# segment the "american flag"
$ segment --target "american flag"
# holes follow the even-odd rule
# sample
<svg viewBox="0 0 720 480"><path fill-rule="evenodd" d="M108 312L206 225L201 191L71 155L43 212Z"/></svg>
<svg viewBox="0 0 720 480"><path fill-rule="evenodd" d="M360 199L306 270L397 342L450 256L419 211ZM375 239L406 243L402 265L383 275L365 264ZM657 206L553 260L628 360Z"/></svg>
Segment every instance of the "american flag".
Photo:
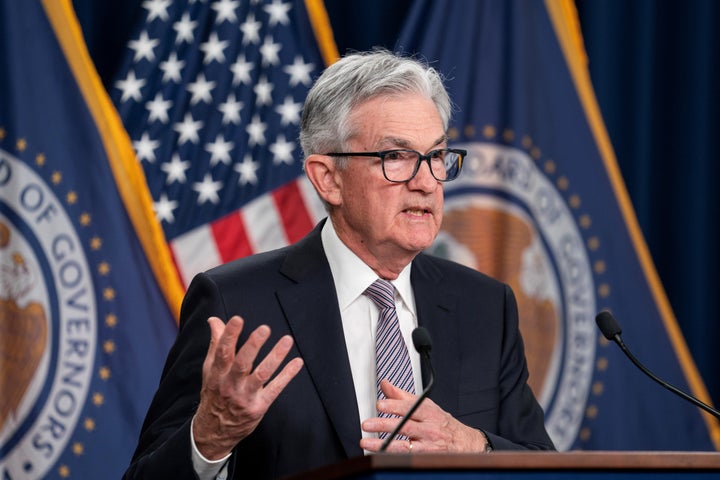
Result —
<svg viewBox="0 0 720 480"><path fill-rule="evenodd" d="M323 208L302 171L302 158L298 137L300 115L306 93L324 65L302 0L231 0L203 1L146 0L142 4L143 18L132 35L124 62L110 93L121 116L147 180L157 218L161 224L183 283L187 285L196 273L229 260L292 243L305 235L324 214Z"/></svg>

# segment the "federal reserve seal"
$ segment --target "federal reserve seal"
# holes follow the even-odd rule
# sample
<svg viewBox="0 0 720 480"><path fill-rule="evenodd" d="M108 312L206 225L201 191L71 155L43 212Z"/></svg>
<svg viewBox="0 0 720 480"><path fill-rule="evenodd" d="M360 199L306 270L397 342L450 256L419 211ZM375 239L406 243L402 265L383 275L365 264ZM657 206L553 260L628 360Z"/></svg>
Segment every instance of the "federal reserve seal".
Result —
<svg viewBox="0 0 720 480"><path fill-rule="evenodd" d="M478 142L452 145L469 151L460 178L445 187L445 210L442 229L431 251L482 271L510 285L516 294L520 315L520 326L524 339L530 374L530 384L545 412L547 429L558 450L569 450L577 437L583 419L593 373L597 339L593 320L596 310L595 288L589 259L578 225L562 195L525 150L499 144Z"/></svg>
<svg viewBox="0 0 720 480"><path fill-rule="evenodd" d="M91 383L96 349L96 294L84 249L70 217L48 183L30 167L9 153L0 149L0 393L0 471L5 479L40 478L53 466L71 438L86 400Z"/></svg>

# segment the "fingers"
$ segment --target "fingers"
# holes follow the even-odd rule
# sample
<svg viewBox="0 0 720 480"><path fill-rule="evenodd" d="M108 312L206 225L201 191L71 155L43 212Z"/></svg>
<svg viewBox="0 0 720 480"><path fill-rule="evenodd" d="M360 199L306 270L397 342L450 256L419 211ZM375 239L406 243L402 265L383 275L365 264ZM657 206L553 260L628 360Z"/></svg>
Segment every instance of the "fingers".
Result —
<svg viewBox="0 0 720 480"><path fill-rule="evenodd" d="M396 386L386 379L383 379L380 386L387 399L412 400L417 396Z"/></svg>
<svg viewBox="0 0 720 480"><path fill-rule="evenodd" d="M293 344L292 338L289 336L284 336L278 341L270 352L260 363L255 370L255 374L259 380L264 384L268 381L289 352Z"/></svg>
<svg viewBox="0 0 720 480"><path fill-rule="evenodd" d="M287 356L293 345L293 339L288 335L281 337L264 359L257 366L251 376L249 385L254 388L261 388L264 384L265 388L263 394L268 402L272 402L279 394L294 376L299 372L303 365L303 360L299 357L290 361L270 383L268 383Z"/></svg>
<svg viewBox="0 0 720 480"><path fill-rule="evenodd" d="M401 418L397 417L390 418L382 417L375 417L364 420L361 425L363 431L370 433L388 433L393 431L396 427ZM409 420L397 434L407 436L411 434L413 426L409 425L410 421Z"/></svg>
<svg viewBox="0 0 720 480"><path fill-rule="evenodd" d="M244 325L244 320L238 316L233 316L226 324L216 317L209 317L208 322L211 332L211 338L205 365L210 371L210 376L227 376L227 380L237 385L243 384L245 391L258 391L270 380L287 356L293 345L293 339L288 335L282 337L263 360L254 368L258 354L269 338L271 332L269 326L263 325L256 328L236 353L236 346ZM302 359L297 358L287 364L274 381L267 385L268 390L267 396L273 400L299 371L303 365Z"/></svg>
<svg viewBox="0 0 720 480"><path fill-rule="evenodd" d="M270 335L270 328L265 325L261 325L254 330L242 346L235 356L233 349L234 361L228 375L230 380L235 381L239 381L253 372L253 367L259 351L267 341ZM234 340L237 342L237 338Z"/></svg>
<svg viewBox="0 0 720 480"><path fill-rule="evenodd" d="M384 452L389 453L417 453L421 448L417 440L392 440ZM365 450L371 452L378 452L385 441L383 439L369 437L360 439L360 447Z"/></svg>
<svg viewBox="0 0 720 480"><path fill-rule="evenodd" d="M377 401L376 407L379 412L400 416L404 416L412 406L417 397L417 396L401 389L397 387L387 380L382 380L380 387L386 398Z"/></svg>
<svg viewBox="0 0 720 480"><path fill-rule="evenodd" d="M227 372L230 368L233 362L235 355L235 346L244 323L242 318L238 316L233 316L226 325L219 317L212 317L208 318L211 336L207 354L203 366L204 376L208 376L217 377Z"/></svg>
<svg viewBox="0 0 720 480"><path fill-rule="evenodd" d="M304 364L303 360L298 357L291 360L271 382L264 389L263 393L268 404L272 403L302 368Z"/></svg>
<svg viewBox="0 0 720 480"><path fill-rule="evenodd" d="M381 416L367 419L362 422L362 430L371 433L386 433L394 431L400 421L412 407L416 400L416 396L397 387L387 380L382 380L380 387L386 398L377 401L376 408L379 413L392 415L392 417ZM416 410L398 433L408 437L412 435L418 419ZM378 451L385 441L375 438L365 438L360 441L364 449L370 451ZM388 446L387 451L394 452L407 451L407 444L393 440Z"/></svg>
<svg viewBox="0 0 720 480"><path fill-rule="evenodd" d="M293 345L292 337L285 335L275 345L272 349L257 367L255 370L255 375L263 385L270 379L290 351Z"/></svg>

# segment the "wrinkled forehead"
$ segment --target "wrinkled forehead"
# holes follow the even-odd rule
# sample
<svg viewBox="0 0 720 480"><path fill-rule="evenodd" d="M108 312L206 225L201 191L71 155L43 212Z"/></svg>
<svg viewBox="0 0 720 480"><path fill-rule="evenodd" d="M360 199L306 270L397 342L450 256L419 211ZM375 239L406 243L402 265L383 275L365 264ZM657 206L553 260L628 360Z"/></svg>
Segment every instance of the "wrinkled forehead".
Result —
<svg viewBox="0 0 720 480"><path fill-rule="evenodd" d="M348 142L358 142L380 146L384 148L405 148L416 149L421 146L432 146L443 144L447 139L440 113L432 100L422 95L413 93L376 96L358 104L351 110L347 120L348 134L347 138Z"/></svg>

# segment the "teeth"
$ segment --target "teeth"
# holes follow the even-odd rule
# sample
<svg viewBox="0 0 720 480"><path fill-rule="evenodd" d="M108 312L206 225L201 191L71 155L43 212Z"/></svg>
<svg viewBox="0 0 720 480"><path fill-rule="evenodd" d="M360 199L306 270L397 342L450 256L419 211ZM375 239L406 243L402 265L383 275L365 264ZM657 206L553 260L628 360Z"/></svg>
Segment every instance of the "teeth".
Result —
<svg viewBox="0 0 720 480"><path fill-rule="evenodd" d="M412 215L415 215L420 216L427 212L425 211L427 210L415 209L410 209L406 210L406 212Z"/></svg>

